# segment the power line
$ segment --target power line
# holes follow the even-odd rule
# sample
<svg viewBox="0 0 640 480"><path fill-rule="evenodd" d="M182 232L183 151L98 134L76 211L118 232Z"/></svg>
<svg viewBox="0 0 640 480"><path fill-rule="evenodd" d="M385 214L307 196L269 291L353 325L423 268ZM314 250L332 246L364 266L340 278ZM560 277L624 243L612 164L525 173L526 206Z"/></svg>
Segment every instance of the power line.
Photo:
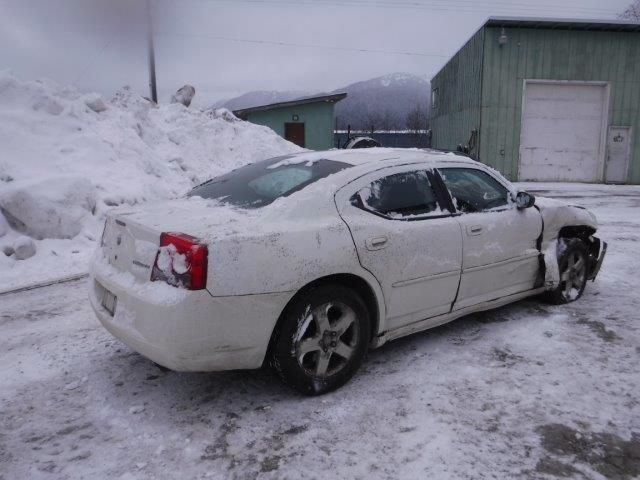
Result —
<svg viewBox="0 0 640 480"><path fill-rule="evenodd" d="M558 3L548 4L532 5L529 3L523 3L498 1L456 0L400 1L378 0L329 0L319 3L312 0L236 0L244 3L265 4L288 4L316 6L323 5L355 6L360 7L368 6L390 8L430 9L436 7L455 7L446 9L452 10L464 7L478 9L503 8L519 9L540 11L546 9L562 10L573 12L611 13L610 9L588 7L569 7L556 4Z"/></svg>
<svg viewBox="0 0 640 480"><path fill-rule="evenodd" d="M193 33L154 32L158 35L166 35L181 36L198 37L210 39L242 43L259 44L280 46L306 48L313 48L355 52L394 55L449 58L449 54L440 54L406 51L382 50L339 46L331 45L309 44L298 43L279 41L275 41L260 39L249 39L208 35Z"/></svg>
<svg viewBox="0 0 640 480"><path fill-rule="evenodd" d="M107 42L104 43L97 53L92 54L91 58L87 62L84 68L81 69L79 73L75 79L74 83L76 86L81 79L90 69L97 61L111 44L115 38L119 31L115 31L110 37Z"/></svg>
<svg viewBox="0 0 640 480"><path fill-rule="evenodd" d="M401 9L411 9L437 11L456 11L465 10L469 11L504 10L521 13L554 12L568 14L581 14L616 16L618 12L613 12L609 9L589 7L571 7L547 3L537 6L525 3L494 1L454 0L403 1L373 0L328 0L321 2L310 0L203 0L209 3L216 2L247 3L256 5L293 6L327 6L350 7L367 7Z"/></svg>

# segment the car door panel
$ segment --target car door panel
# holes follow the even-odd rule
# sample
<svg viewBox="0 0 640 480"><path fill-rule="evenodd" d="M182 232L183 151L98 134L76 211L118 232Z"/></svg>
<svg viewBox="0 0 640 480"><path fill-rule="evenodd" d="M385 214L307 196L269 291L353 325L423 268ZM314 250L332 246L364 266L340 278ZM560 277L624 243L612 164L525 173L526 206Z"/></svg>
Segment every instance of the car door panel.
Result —
<svg viewBox="0 0 640 480"><path fill-rule="evenodd" d="M539 266L539 254L536 243L542 227L542 221L536 209L517 210L513 207L503 211L489 212L462 215L457 218L466 233L463 237L463 271L457 300L454 309L459 309L505 296L532 289L537 277ZM482 231L478 233L474 231L476 225L482 225Z"/></svg>
<svg viewBox="0 0 640 480"><path fill-rule="evenodd" d="M463 252L462 273L458 295L454 307L457 310L513 294L533 289L537 278L539 268L539 252L537 248L537 240L542 230L542 220L538 211L532 208L519 209L507 198L502 206L475 212L462 212L456 218L460 225L463 233ZM455 169L442 169L444 180L454 196L464 197L470 188L457 192L447 178L447 172L451 173ZM500 184L506 196L509 190L484 170L480 170L483 176L489 177L497 189ZM457 199L456 204L469 206L473 203L477 209L483 209L479 203ZM457 170L476 171L479 169L465 168ZM454 178L450 173L449 178Z"/></svg>
<svg viewBox="0 0 640 480"><path fill-rule="evenodd" d="M352 204L349 199L354 193L374 180L404 170L397 167L372 173L336 193L336 199L340 214L349 227L362 265L376 277L382 286L387 309L386 330L391 330L420 320L450 312L458 286L462 262L462 235L459 224L447 211L440 216L408 220L387 218L365 210Z"/></svg>

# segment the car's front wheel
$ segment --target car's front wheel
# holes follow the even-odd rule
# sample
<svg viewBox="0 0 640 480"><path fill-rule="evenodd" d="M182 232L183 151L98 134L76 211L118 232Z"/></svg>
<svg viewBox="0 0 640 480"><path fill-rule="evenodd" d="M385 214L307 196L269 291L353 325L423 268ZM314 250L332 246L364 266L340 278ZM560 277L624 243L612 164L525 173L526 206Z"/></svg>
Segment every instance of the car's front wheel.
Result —
<svg viewBox="0 0 640 480"><path fill-rule="evenodd" d="M310 290L298 296L284 313L274 337L271 352L271 364L284 382L305 395L318 395L331 391L341 386L349 380L360 366L367 352L370 335L370 326L368 310L360 297L351 289L336 285L325 285Z"/></svg>
<svg viewBox="0 0 640 480"><path fill-rule="evenodd" d="M558 247L559 251L558 257L559 275L560 279L558 287L554 290L548 292L548 297L551 302L555 304L563 304L575 301L582 296L587 282L590 265L590 259L587 247L581 239L577 238L564 238L559 241Z"/></svg>

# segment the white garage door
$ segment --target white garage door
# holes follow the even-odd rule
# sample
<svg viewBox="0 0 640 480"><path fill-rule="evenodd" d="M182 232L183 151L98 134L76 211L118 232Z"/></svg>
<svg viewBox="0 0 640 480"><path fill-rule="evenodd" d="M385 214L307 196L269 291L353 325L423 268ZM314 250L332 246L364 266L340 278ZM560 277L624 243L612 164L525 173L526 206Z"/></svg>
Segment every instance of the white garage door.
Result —
<svg viewBox="0 0 640 480"><path fill-rule="evenodd" d="M539 83L527 82L525 88L524 109L520 151L519 180L559 181L576 181L591 182L600 180L602 159L601 146L603 126L603 118L606 113L606 89L604 85L598 85L563 83Z"/></svg>

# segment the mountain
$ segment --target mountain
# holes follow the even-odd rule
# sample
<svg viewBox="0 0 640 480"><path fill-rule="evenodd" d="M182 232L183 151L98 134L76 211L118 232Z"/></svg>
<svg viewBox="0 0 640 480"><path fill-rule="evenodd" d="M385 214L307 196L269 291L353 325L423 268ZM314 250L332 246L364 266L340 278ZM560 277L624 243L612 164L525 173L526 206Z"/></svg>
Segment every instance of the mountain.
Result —
<svg viewBox="0 0 640 480"><path fill-rule="evenodd" d="M356 82L328 93L347 92L347 98L337 103L335 110L338 128L345 130L349 124L353 130L369 130L372 126L377 130L425 129L427 122L430 90L428 81L422 77L406 73L395 73L364 81ZM291 100L302 97L322 94L297 91L253 91L229 100L218 102L214 108L224 107L231 110ZM409 115L414 119L408 124Z"/></svg>
<svg viewBox="0 0 640 480"><path fill-rule="evenodd" d="M252 91L231 99L217 102L211 107L215 108L219 108L223 107L233 111L244 108L281 102L291 100L309 95L309 92L292 90L293 91L275 91L261 90L259 91Z"/></svg>
<svg viewBox="0 0 640 480"><path fill-rule="evenodd" d="M421 112L417 116L418 128L425 129L428 111L430 90L429 83L426 79L415 75L404 73L395 73L376 78L351 84L335 91L347 92L347 98L336 104L335 112L339 129L346 129L348 124L353 129L369 129L373 126L377 130L390 130L417 129L407 123L407 118L412 113Z"/></svg>

